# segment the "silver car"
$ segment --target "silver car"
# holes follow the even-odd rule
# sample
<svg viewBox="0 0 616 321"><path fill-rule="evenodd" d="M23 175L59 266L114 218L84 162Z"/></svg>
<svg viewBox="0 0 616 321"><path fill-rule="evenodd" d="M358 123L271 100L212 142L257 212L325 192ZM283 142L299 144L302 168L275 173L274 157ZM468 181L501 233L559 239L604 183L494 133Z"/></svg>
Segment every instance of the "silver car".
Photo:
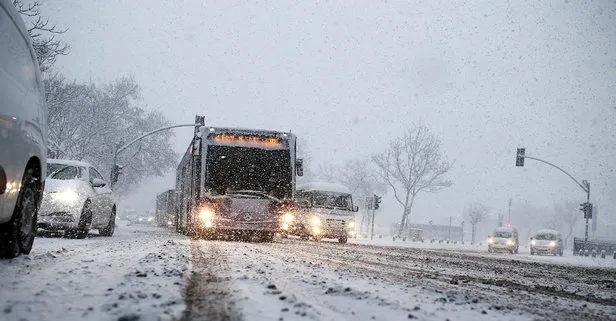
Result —
<svg viewBox="0 0 616 321"><path fill-rule="evenodd" d="M115 197L112 191L96 168L89 164L84 162L68 160L49 159L47 166L48 174L45 191L39 214L38 227L47 230L64 230L67 235L76 238L86 238L90 229L98 229L100 236L112 236L115 229L116 206Z"/></svg>
<svg viewBox="0 0 616 321"><path fill-rule="evenodd" d="M530 235L530 255L539 254L558 255L562 256L564 251L564 244L563 239L561 233L555 230L545 229L534 232Z"/></svg>
<svg viewBox="0 0 616 321"><path fill-rule="evenodd" d="M37 213L45 183L45 171L47 135L47 110L43 85L39 68L29 35L23 21L10 0L0 0L0 257L11 257L30 253L33 245L36 229Z"/></svg>

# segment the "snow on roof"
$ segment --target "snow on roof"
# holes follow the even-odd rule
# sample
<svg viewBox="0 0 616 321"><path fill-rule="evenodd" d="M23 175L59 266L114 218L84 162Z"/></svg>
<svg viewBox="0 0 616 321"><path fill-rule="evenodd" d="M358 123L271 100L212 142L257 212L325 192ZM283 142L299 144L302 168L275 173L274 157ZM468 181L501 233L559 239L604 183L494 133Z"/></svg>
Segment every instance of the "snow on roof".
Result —
<svg viewBox="0 0 616 321"><path fill-rule="evenodd" d="M560 234L560 232L556 230L548 229L541 229L536 231L532 233L531 232L531 237L532 235L545 234Z"/></svg>
<svg viewBox="0 0 616 321"><path fill-rule="evenodd" d="M47 159L47 163L56 164L66 165L68 166L87 167L92 167L92 165L88 163L80 161L73 160L55 159Z"/></svg>
<svg viewBox="0 0 616 321"><path fill-rule="evenodd" d="M332 183L326 182L311 182L296 186L298 190L309 190L328 191L332 192L341 193L351 194L350 190L346 186L339 184Z"/></svg>

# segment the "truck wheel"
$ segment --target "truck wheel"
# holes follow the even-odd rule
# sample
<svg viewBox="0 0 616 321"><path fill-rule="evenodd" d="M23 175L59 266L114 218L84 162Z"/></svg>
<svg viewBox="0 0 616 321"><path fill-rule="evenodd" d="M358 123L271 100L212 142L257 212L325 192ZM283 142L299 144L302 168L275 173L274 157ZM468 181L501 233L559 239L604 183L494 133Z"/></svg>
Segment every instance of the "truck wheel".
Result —
<svg viewBox="0 0 616 321"><path fill-rule="evenodd" d="M92 212L90 208L90 204L88 200L84 206L82 210L77 228L73 230L66 230L65 235L71 238L82 239L86 238L90 229L92 220Z"/></svg>
<svg viewBox="0 0 616 321"><path fill-rule="evenodd" d="M347 236L343 236L338 239L339 243L344 244L346 244L348 239L347 240Z"/></svg>
<svg viewBox="0 0 616 321"><path fill-rule="evenodd" d="M111 237L113 234L115 229L115 225L116 211L114 207L111 214L110 219L106 227L102 229L99 229L99 234L102 236Z"/></svg>
<svg viewBox="0 0 616 321"><path fill-rule="evenodd" d="M40 190L37 185L30 169L23 177L23 185L19 193L11 220L8 222L0 225L0 257L14 258L20 255L20 253L29 254L32 248L37 228L37 217L38 207L40 203Z"/></svg>

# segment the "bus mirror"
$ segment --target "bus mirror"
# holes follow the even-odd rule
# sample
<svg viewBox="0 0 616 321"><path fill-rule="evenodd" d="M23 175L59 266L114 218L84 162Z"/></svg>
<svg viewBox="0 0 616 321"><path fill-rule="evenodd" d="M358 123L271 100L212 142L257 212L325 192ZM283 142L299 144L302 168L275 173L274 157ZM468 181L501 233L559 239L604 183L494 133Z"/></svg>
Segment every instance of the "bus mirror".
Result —
<svg viewBox="0 0 616 321"><path fill-rule="evenodd" d="M354 205L353 210L353 212L358 212L359 211L359 207L356 205Z"/></svg>
<svg viewBox="0 0 616 321"><path fill-rule="evenodd" d="M303 176L303 159L297 159L296 162L296 172L297 176Z"/></svg>

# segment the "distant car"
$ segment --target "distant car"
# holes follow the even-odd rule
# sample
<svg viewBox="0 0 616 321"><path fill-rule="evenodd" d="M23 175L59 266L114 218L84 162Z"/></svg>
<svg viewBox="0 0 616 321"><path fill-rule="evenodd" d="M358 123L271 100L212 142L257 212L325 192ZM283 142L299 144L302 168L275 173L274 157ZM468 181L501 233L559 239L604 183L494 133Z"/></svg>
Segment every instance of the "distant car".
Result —
<svg viewBox="0 0 616 321"><path fill-rule="evenodd" d="M534 232L531 234L530 241L530 255L539 254L558 255L562 256L564 249L564 244L563 239L561 233L555 230L545 229Z"/></svg>
<svg viewBox="0 0 616 321"><path fill-rule="evenodd" d="M143 215L134 215L127 218L127 226L140 225L149 225L153 226L157 224L156 223L155 220L153 216Z"/></svg>
<svg viewBox="0 0 616 321"><path fill-rule="evenodd" d="M489 236L488 241L488 252L509 252L513 254L518 253L519 246L518 233L515 228L499 227L494 230L493 234Z"/></svg>
<svg viewBox="0 0 616 321"><path fill-rule="evenodd" d="M31 252L36 231L37 212L41 199L45 183L45 166L47 147L47 110L44 91L39 68L29 35L23 21L10 0L0 0L0 257L16 257L22 253L27 254Z"/></svg>
<svg viewBox="0 0 616 321"><path fill-rule="evenodd" d="M98 229L100 236L112 236L115 229L116 206L114 194L97 169L88 163L68 160L49 159L47 163L47 171L49 175L39 214L38 228L50 230L63 230L70 236L77 238L86 238L90 229Z"/></svg>

